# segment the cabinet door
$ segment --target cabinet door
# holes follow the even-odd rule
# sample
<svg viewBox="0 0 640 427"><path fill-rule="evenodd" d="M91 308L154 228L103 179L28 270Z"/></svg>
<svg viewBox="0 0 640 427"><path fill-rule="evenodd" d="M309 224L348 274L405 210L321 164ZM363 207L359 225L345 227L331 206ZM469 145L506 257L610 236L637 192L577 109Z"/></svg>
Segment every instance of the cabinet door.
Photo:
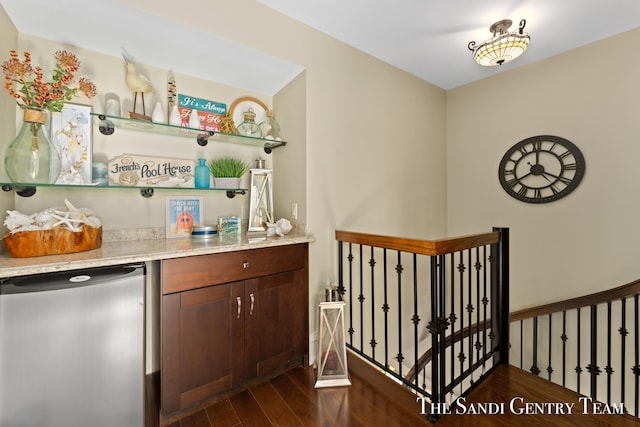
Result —
<svg viewBox="0 0 640 427"><path fill-rule="evenodd" d="M248 305L253 299L253 311L249 308L246 314L246 323L245 349L247 361L247 377L265 376L278 371L286 367L302 364L306 354L308 321L308 304L307 297L308 293L305 278L305 270L297 270L246 280L245 298Z"/></svg>
<svg viewBox="0 0 640 427"><path fill-rule="evenodd" d="M244 357L244 288L244 282L227 283L163 296L162 309L162 410L165 415L190 406L232 388L245 380Z"/></svg>

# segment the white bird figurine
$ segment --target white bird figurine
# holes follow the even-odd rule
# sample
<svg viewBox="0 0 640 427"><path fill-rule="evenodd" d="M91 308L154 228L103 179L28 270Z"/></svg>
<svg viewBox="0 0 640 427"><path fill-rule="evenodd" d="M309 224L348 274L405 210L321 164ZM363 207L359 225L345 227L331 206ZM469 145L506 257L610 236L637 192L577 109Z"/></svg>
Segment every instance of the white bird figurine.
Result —
<svg viewBox="0 0 640 427"><path fill-rule="evenodd" d="M127 65L125 80L127 86L134 94L133 112L135 113L136 110L137 94L141 92L143 109L143 115L146 115L144 99L144 93L155 93L155 91L148 79L138 73L135 65L123 54L122 55Z"/></svg>

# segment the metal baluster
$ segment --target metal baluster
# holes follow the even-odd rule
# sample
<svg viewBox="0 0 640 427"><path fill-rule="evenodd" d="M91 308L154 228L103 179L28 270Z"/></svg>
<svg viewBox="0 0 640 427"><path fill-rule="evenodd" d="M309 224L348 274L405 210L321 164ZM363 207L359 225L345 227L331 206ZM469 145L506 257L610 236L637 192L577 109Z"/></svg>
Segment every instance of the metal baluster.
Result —
<svg viewBox="0 0 640 427"><path fill-rule="evenodd" d="M634 341L635 345L635 364L631 371L635 374L635 416L639 417L640 395L640 337L639 326L640 322L639 303L639 294L634 294L634 316L635 320L634 325L634 331L635 337Z"/></svg>
<svg viewBox="0 0 640 427"><path fill-rule="evenodd" d="M464 339L463 341L464 326L464 273L466 270L464 263L464 254L461 250L460 255L460 262L458 267L460 279L459 289L460 293L459 301L460 323L460 351L458 354L458 359L460 367L460 373L464 373L464 362L466 357L464 353ZM460 386L461 393L463 390L462 383Z"/></svg>
<svg viewBox="0 0 640 427"><path fill-rule="evenodd" d="M473 358L474 354L473 349L472 324L473 319L472 318L474 308L472 302L472 276L472 252L470 248L467 252L467 256L468 260L467 264L468 276L467 288L468 298L467 308L468 316L468 335L469 369L473 366Z"/></svg>
<svg viewBox="0 0 640 427"><path fill-rule="evenodd" d="M451 253L450 272L451 281L450 288L451 289L450 296L450 304L451 312L449 316L449 322L451 325L452 337L456 330L455 324L457 320L457 318L455 311L455 253ZM450 348L450 378L453 379L455 378L455 342L452 340Z"/></svg>
<svg viewBox="0 0 640 427"><path fill-rule="evenodd" d="M533 364L529 371L535 375L539 374L540 370L537 365L538 359L538 348L537 344L538 340L538 315L533 320L533 335L532 339L533 351Z"/></svg>
<svg viewBox="0 0 640 427"><path fill-rule="evenodd" d="M349 334L350 346L353 347L353 337L354 333L353 322L353 286L354 288L353 279L353 262L352 243L349 243L348 247L349 247L348 261L349 263L349 328L348 332Z"/></svg>
<svg viewBox="0 0 640 427"><path fill-rule="evenodd" d="M483 305L484 309L483 314L483 320L484 324L483 333L482 345L483 349L483 373L486 368L487 348L487 330L488 326L487 307L489 302L489 298L487 295L487 273L488 269L486 268L487 258L487 248L486 244L483 248L483 260L485 263L485 267L483 270Z"/></svg>
<svg viewBox="0 0 640 427"><path fill-rule="evenodd" d="M548 316L548 323L549 321L548 330L548 365L547 369L548 375L548 380L551 381L552 373L553 373L552 362L552 316L551 312Z"/></svg>
<svg viewBox="0 0 640 427"><path fill-rule="evenodd" d="M399 363L399 374L402 378L402 370L403 366L402 363L404 359L402 352L402 300L401 295L402 273L403 269L401 261L401 252L397 250L398 260L396 267L397 276L398 292L398 348L399 352L396 358Z"/></svg>
<svg viewBox="0 0 640 427"><path fill-rule="evenodd" d="M418 314L418 285L417 274L418 276L417 267L417 256L414 252L413 257L413 312L412 321L414 325L414 366L418 366L418 325L420 321ZM418 386L419 382L418 378L419 372L417 369L414 369L415 385Z"/></svg>
<svg viewBox="0 0 640 427"><path fill-rule="evenodd" d="M384 321L385 325L384 329L384 333L385 341L384 339L385 357L385 366L388 370L389 366L388 351L388 313L389 309L388 300L388 294L387 261L387 250L386 247L383 251L383 281L384 303L382 307L384 314Z"/></svg>
<svg viewBox="0 0 640 427"><path fill-rule="evenodd" d="M431 383L432 381L432 402L438 403L442 400L444 400L441 394L439 375L439 359L437 353L439 346L438 320L437 317L438 310L437 309L437 290L439 281L437 260L436 257L430 257L431 265L431 279L430 283L431 303L431 310L430 321L428 327L431 334L432 350L431 366L432 374ZM429 418L432 422L436 420L440 417L437 415L430 415Z"/></svg>
<svg viewBox="0 0 640 427"><path fill-rule="evenodd" d="M581 354L580 350L581 348L581 309L579 306L577 309L577 365L575 369L577 376L577 392L580 393L580 375L582 371L581 364Z"/></svg>
<svg viewBox="0 0 640 427"><path fill-rule="evenodd" d="M608 301L607 304L607 362L607 366L605 370L607 373L607 405L611 405L611 397L612 391L611 386L613 370L612 367L612 344L611 340L612 332L612 301Z"/></svg>
<svg viewBox="0 0 640 427"><path fill-rule="evenodd" d="M626 343L626 337L628 334L626 327L626 296L621 299L622 308L621 313L621 327L619 328L619 332L621 336L621 396L621 402L626 402L625 395L625 379L626 377L625 372L626 368L625 365Z"/></svg>
<svg viewBox="0 0 640 427"><path fill-rule="evenodd" d="M562 315L562 320L563 332L561 336L562 344L562 386L564 387L566 383L566 342L568 338L566 334L566 310L563 310Z"/></svg>
<svg viewBox="0 0 640 427"><path fill-rule="evenodd" d="M446 330L448 326L448 323L445 316L446 296L446 275L445 271L446 265L446 259L445 255L441 255L439 261L440 265L439 298L438 297L439 307L437 313L439 324L439 341L440 347L438 351L438 356L440 367L440 378L441 384L440 388L441 392L441 402L445 401L444 391L447 383L445 375L446 369L446 362L445 358L446 346Z"/></svg>
<svg viewBox="0 0 640 427"><path fill-rule="evenodd" d="M375 306L375 267L376 263L374 255L374 248L375 247L371 246L371 255L369 263L371 270L371 338L370 342L371 350L371 356L374 361L375 359L375 351L377 343L375 339L376 336L375 331L375 315L376 311Z"/></svg>
<svg viewBox="0 0 640 427"><path fill-rule="evenodd" d="M590 378L591 382L590 387L591 398L596 399L597 397L597 377L600 373L600 369L597 365L597 305L591 305L590 316L591 337L590 350L591 361L587 368L587 369L590 374Z"/></svg>
<svg viewBox="0 0 640 427"><path fill-rule="evenodd" d="M481 357L480 350L481 352L480 335L480 285L481 271L482 265L480 261L480 249L476 247L476 313L476 332L474 338L475 342L474 344L476 351L476 360L480 361Z"/></svg>
<svg viewBox="0 0 640 427"><path fill-rule="evenodd" d="M365 300L363 292L364 281L363 277L363 245L359 244L359 281L360 287L358 299L360 308L360 314L359 318L360 322L360 351L364 353L364 300Z"/></svg>

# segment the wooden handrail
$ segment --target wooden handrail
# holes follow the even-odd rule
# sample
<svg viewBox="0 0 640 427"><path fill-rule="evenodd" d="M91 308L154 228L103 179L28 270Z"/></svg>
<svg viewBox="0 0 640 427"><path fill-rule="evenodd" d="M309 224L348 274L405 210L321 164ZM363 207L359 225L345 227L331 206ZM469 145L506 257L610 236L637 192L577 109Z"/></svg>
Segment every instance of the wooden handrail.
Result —
<svg viewBox="0 0 640 427"><path fill-rule="evenodd" d="M568 310L604 303L622 298L633 294L640 293L640 278L627 284L611 289L587 295L535 307L521 310L510 314L510 322L520 321L526 319Z"/></svg>
<svg viewBox="0 0 640 427"><path fill-rule="evenodd" d="M432 256L436 256L491 244L498 243L500 238L500 233L497 231L437 240L422 240L406 238L385 236L336 230L335 235L337 241L360 244L368 246L383 248Z"/></svg>
<svg viewBox="0 0 640 427"><path fill-rule="evenodd" d="M627 284L611 289L587 295L535 307L525 309L511 313L509 317L510 323L518 321L563 311L585 307L604 303L640 293L640 279ZM460 341L469 335L469 330L476 332L477 330L484 331L492 322L488 318L485 322L475 323L465 329L456 331L453 335L448 335L445 340L445 346L448 347ZM417 365L418 372L422 370L431 360L432 356L432 352L429 348L419 359ZM415 364L405 376L408 380L415 375L416 369Z"/></svg>

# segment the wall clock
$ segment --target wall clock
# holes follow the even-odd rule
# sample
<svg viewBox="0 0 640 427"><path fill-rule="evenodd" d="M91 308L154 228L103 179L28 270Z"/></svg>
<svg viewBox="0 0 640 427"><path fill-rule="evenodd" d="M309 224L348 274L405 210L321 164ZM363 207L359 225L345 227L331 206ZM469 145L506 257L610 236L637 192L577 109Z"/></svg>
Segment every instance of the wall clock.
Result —
<svg viewBox="0 0 640 427"><path fill-rule="evenodd" d="M498 173L501 186L511 196L518 200L529 203L545 203L555 201L568 195L580 184L585 172L585 161L583 155L576 145L566 139L551 135L541 135L524 139L513 146L505 153L500 163Z"/></svg>

